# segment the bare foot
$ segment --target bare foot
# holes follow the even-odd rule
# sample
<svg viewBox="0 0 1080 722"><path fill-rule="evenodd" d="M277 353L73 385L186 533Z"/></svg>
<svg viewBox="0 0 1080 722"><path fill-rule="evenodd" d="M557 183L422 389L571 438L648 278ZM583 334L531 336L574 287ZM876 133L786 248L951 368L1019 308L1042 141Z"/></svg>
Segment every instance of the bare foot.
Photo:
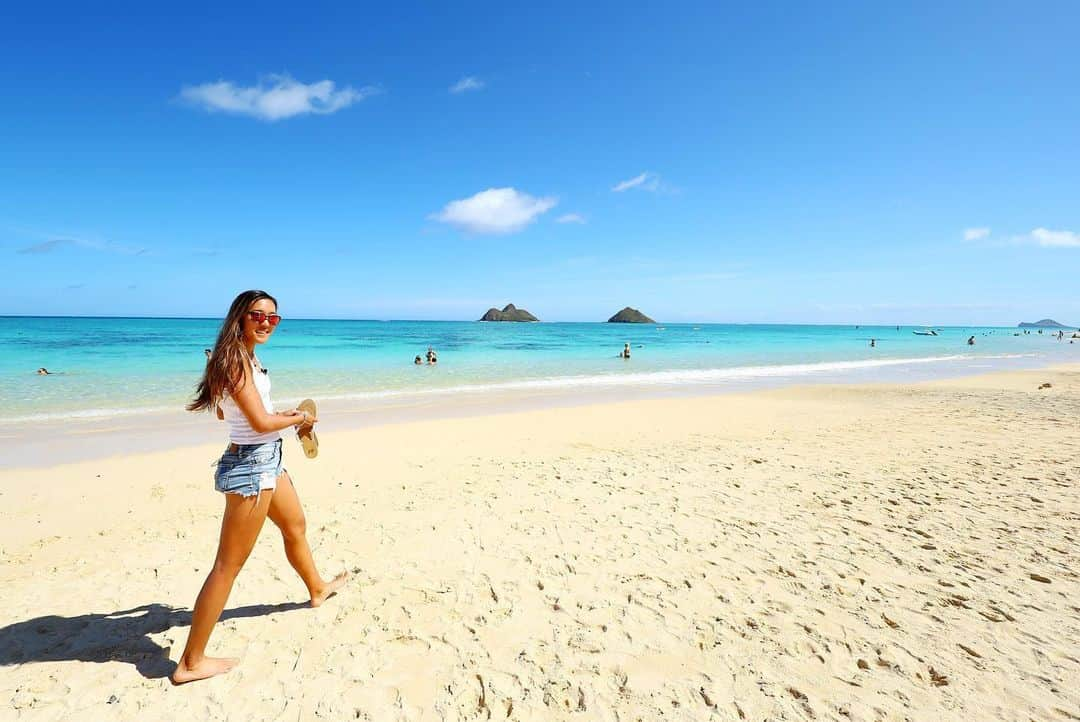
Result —
<svg viewBox="0 0 1080 722"><path fill-rule="evenodd" d="M349 577L349 573L346 571L337 575L334 579L329 582L324 583L323 587L316 593L312 595L310 602L311 607L318 607L330 597L334 595L338 589L345 584Z"/></svg>
<svg viewBox="0 0 1080 722"><path fill-rule="evenodd" d="M182 657L170 678L174 685L179 685L223 674L229 671L240 661L236 658L222 658L204 657L199 663L189 666Z"/></svg>

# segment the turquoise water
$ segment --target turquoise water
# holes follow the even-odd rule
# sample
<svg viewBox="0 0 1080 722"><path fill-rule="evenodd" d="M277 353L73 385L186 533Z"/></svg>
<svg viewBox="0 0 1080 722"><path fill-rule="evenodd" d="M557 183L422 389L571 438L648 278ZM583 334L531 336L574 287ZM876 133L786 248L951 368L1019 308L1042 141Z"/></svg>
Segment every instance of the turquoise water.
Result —
<svg viewBox="0 0 1080 722"><path fill-rule="evenodd" d="M1080 345L1054 341L1048 333L1016 336L1013 328L943 328L938 337L916 336L913 327L682 324L636 325L593 323L515 323L309 320L285 320L259 354L274 380L274 399L283 402L308 396L320 399L365 399L465 393L504 389L568 389L656 385L720 385L734 379L777 376L796 378L810 374L925 364L992 365L996 359L1027 358L1032 365L1080 359ZM213 344L220 321L199 319L0 317L0 393L8 421L99 416L181 408L191 393L204 365L203 349ZM413 366L412 359L432 345L441 361L436 367ZM624 342L630 342L634 353L630 362L616 358ZM35 369L45 366L55 375L37 376ZM977 336L974 348L964 344L969 335ZM869 348L869 338L877 338L877 348Z"/></svg>

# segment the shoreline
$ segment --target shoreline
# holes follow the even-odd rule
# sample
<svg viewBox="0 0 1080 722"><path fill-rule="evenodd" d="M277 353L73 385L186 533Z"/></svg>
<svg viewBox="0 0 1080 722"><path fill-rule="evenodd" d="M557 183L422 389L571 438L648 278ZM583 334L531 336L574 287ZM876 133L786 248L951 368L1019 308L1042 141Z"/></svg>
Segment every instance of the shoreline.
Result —
<svg viewBox="0 0 1080 722"><path fill-rule="evenodd" d="M1057 359L1019 354L1015 355L970 358L961 356L923 359L884 359L874 365L838 363L787 374L791 366L718 369L721 383L685 382L634 385L615 375L608 384L554 387L526 382L505 387L476 387L475 391L429 389L413 393L321 399L319 433L345 431L431 419L467 418L534 410L564 408L668 398L702 398L802 386L922 383L1023 369L1055 368L1063 364ZM0 423L0 453L10 468L40 468L62 463L101 459L128 453L146 453L225 442L225 428L208 414L135 410L118 416L59 419L41 422ZM285 408L301 399L283 398L276 406Z"/></svg>
<svg viewBox="0 0 1080 722"><path fill-rule="evenodd" d="M687 383L638 385L618 384L550 389L527 385L521 389L489 390L483 387L472 393L423 392L415 395L389 396L367 401L350 398L315 399L320 406L319 433L352 431L384 425L436 419L462 419L523 411L624 403L628 401L670 398L699 398L803 386L896 383L924 383L1013 370L1062 367L1060 360L1019 354L992 358L947 357L944 363L927 363L922 359L886 359L885 365L830 368L788 376L763 366L764 373L726 379L723 384ZM116 417L60 420L34 423L0 423L0 453L11 468L39 468L64 463L104 459L127 453L145 453L226 442L226 428L209 414L196 414L181 410L170 412L135 411ZM301 399L283 398L276 406L285 408Z"/></svg>
<svg viewBox="0 0 1080 722"><path fill-rule="evenodd" d="M631 401L323 431L319 458L305 460L296 444L287 444L286 461L304 503L312 549L324 574L350 568L355 581L319 609L302 608L304 589L283 558L279 534L267 523L210 641L214 653L243 657L238 670L205 683L172 689L166 679L186 638L190 607L214 554L223 502L212 489L210 464L220 443L31 469L0 469L0 580L12 600L0 610L0 706L16 719L61 718L157 719L309 717L430 720L475 715L478 709L521 720L740 717L751 719L1050 719L1080 713L1075 642L1080 632L1080 553L1075 544L1080 364L916 383L805 385L718 396Z"/></svg>
<svg viewBox="0 0 1080 722"><path fill-rule="evenodd" d="M264 351L274 375L275 398L283 403L308 397L374 406L384 401L432 396L553 390L573 391L601 386L694 384L720 386L775 373L812 376L847 367L924 363L948 358L940 363L995 363L994 358L1035 354L1049 362L1077 360L1080 346L1056 343L1050 337L1026 336L1011 328L944 327L935 339L911 334L911 328L740 324L676 325L622 328L620 324L553 324L549 327L448 322L404 323L305 321L280 329L277 343ZM0 345L10 345L0 364L0 395L8 400L7 414L0 426L103 419L180 409L203 369L203 348L216 337L217 327L207 322L168 323L161 319L100 321L73 318L71 324L9 324L0 330ZM411 364L415 351L432 344L445 352L438 369ZM637 350L629 363L615 358L627 340ZM43 365L52 372L46 379L32 372ZM976 347L965 344L968 334L980 336ZM147 339L149 344L132 346L134 339ZM868 346L874 336L878 347Z"/></svg>

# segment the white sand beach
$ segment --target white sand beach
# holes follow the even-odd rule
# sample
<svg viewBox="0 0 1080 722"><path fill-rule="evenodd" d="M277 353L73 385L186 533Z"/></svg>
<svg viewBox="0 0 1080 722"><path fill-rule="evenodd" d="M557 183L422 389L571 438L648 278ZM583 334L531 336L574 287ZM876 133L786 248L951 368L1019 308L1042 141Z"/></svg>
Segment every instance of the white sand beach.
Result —
<svg viewBox="0 0 1080 722"><path fill-rule="evenodd" d="M287 439L286 460L308 514L308 535L324 576L347 568L355 573L346 590L316 610L304 607L304 587L287 564L276 529L268 522L211 639L210 653L242 657L233 673L177 688L167 680L186 638L191 606L213 558L223 503L210 478L220 443L151 453L121 453L96 461L0 471L0 718L15 720L469 720L1080 720L1080 366L1065 366L909 385L809 386L703 398L651 400L408 423L321 434L321 455L310 461Z"/></svg>

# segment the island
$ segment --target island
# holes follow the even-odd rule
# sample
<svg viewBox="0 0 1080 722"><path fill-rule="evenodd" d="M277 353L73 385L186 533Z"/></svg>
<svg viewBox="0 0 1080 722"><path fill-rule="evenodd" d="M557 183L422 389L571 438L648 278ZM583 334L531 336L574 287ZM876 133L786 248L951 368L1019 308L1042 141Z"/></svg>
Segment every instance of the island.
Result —
<svg viewBox="0 0 1080 722"><path fill-rule="evenodd" d="M1029 322L1021 322L1018 327L1021 328L1050 328L1065 329L1072 328L1074 327L1064 325L1052 319L1047 318L1033 323Z"/></svg>
<svg viewBox="0 0 1080 722"><path fill-rule="evenodd" d="M501 311L493 307L488 310L479 320L484 321L529 322L537 322L540 320L526 310L516 308L512 303L506 305Z"/></svg>
<svg viewBox="0 0 1080 722"><path fill-rule="evenodd" d="M657 322L636 309L629 307L625 307L607 320L610 323L642 323L653 324Z"/></svg>

